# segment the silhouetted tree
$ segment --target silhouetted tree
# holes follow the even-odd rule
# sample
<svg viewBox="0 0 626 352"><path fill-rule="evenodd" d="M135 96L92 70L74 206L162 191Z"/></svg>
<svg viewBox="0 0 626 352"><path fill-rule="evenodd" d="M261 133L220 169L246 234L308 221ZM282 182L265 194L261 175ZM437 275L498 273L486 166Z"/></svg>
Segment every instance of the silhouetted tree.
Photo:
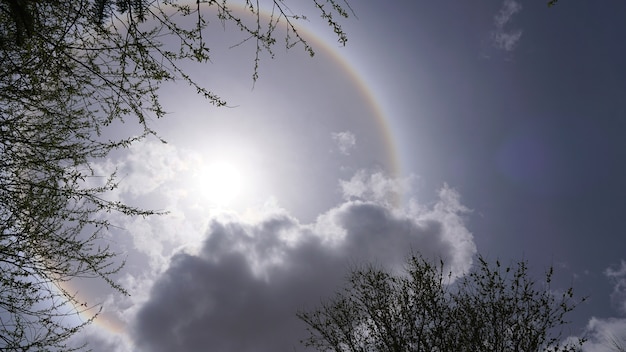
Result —
<svg viewBox="0 0 626 352"><path fill-rule="evenodd" d="M67 350L66 341L84 325L66 317L89 307L63 288L62 282L79 277L99 277L121 292L126 292L111 279L122 263L101 237L112 223L100 214L112 212L133 216L148 216L156 212L129 206L106 198L105 193L117 187L115 175L97 175L91 167L92 162L149 135L156 135L147 122L166 114L157 95L163 82L180 80L187 83L210 102L219 106L226 104L220 97L198 83L179 65L184 62L208 62L209 48L203 37L209 17L232 23L245 34L244 39L256 43L253 79L257 78L259 55L262 50L271 52L277 41L274 33L285 33L288 49L300 43L312 56L313 50L299 34L294 21L304 17L291 13L283 0L264 2L244 1L243 10L233 11L230 1L67 0L0 0L0 351L26 351ZM342 44L347 40L335 17L347 17L347 4L334 0L310 0L335 32ZM112 123L130 121L138 124L131 136L113 140L103 135L103 130Z"/></svg>
<svg viewBox="0 0 626 352"><path fill-rule="evenodd" d="M552 269L548 271L543 281L537 282L530 278L525 261L510 267L502 267L498 261L492 267L480 256L476 266L464 276L455 280L445 272L443 263L435 265L414 254L408 261L405 272L398 274L371 265L351 272L344 289L315 309L298 313L298 317L308 325L309 336L303 343L320 351L351 352L421 352L445 351L492 352L514 351L525 352L550 351L577 351L583 343L583 339L567 344L561 342L566 313L572 312L578 302L570 289L560 293L551 289Z"/></svg>

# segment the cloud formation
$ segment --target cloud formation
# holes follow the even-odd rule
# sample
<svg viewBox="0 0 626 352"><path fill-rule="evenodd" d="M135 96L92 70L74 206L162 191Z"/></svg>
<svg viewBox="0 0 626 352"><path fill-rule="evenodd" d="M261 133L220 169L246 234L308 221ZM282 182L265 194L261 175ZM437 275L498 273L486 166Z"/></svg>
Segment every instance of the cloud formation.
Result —
<svg viewBox="0 0 626 352"><path fill-rule="evenodd" d="M611 317L605 318L597 317L593 317L589 320L585 329L584 335L587 340L582 348L582 352L613 352L626 350L626 320L623 316L626 312L626 261L622 260L619 266L607 268L604 273L607 278L613 283L613 291L611 295L611 301L616 306L618 313L623 315L620 317Z"/></svg>
<svg viewBox="0 0 626 352"><path fill-rule="evenodd" d="M222 216L211 221L206 232L206 239L198 251L178 253L172 257L168 268L155 282L148 300L138 312L132 332L137 347L144 352L210 350L216 352L260 352L300 350L299 340L303 338L304 326L294 315L298 310L317 305L321 298L329 296L338 289L350 266L371 262L399 269L412 248L428 257L444 259L456 274L467 270L476 251L472 235L463 225L463 214L467 211L459 202L459 195L445 186L441 191L439 201L432 207L401 211L373 201L361 200L347 201L323 214L312 224L302 224L283 210L277 209L252 222L233 216Z"/></svg>
<svg viewBox="0 0 626 352"><path fill-rule="evenodd" d="M381 203L393 203L399 195L404 194L409 190L414 177L409 177L404 179L396 178L388 178L383 172L369 172L365 170L358 170L350 180L341 180L340 185L344 200L369 200Z"/></svg>
<svg viewBox="0 0 626 352"><path fill-rule="evenodd" d="M499 11L494 17L495 30L491 34L494 46L499 49L510 51L514 50L522 35L522 29L510 30L505 30L505 28L515 14L522 10L521 4L513 0L505 0L502 5L501 9Z"/></svg>
<svg viewBox="0 0 626 352"><path fill-rule="evenodd" d="M104 308L116 319L117 328L113 332L100 321L84 334L81 341L88 341L95 351L144 352L210 350L214 352L279 351L303 350L298 341L304 337L305 327L296 317L296 311L315 306L339 288L350 268L365 263L375 263L399 270L410 250L420 251L425 257L445 260L450 270L459 275L469 268L476 250L472 234L466 229L465 216L468 211L461 203L459 193L445 185L440 191L438 200L428 205L411 202L405 207L399 207L398 194L407 194L411 179L391 179L381 172L358 171L352 178L340 182L343 198L337 198L338 205L324 211L311 223L304 223L273 201L239 213L217 212L192 196L194 184L191 179L203 158L167 144L146 143L131 149L130 154L98 166L103 173L117 169L124 182L110 196L122 200L171 210L167 215L145 219L116 219L128 234L116 240L129 252L129 260L121 279L132 295L123 299L110 298Z"/></svg>
<svg viewBox="0 0 626 352"><path fill-rule="evenodd" d="M588 341L583 346L582 352L612 352L621 351L616 347L626 348L626 336L624 336L624 331L626 331L626 319L614 318L609 318L603 319L592 317L589 322L586 328Z"/></svg>
<svg viewBox="0 0 626 352"><path fill-rule="evenodd" d="M605 274L609 279L613 283L614 287L611 297L612 302L617 308L620 313L626 314L626 261L622 260L619 267L615 268L614 267L610 267L606 269Z"/></svg>
<svg viewBox="0 0 626 352"><path fill-rule="evenodd" d="M331 134L332 138L335 142L341 154L346 155L350 155L351 150L355 147L356 143L356 137L352 132L348 131L334 133Z"/></svg>

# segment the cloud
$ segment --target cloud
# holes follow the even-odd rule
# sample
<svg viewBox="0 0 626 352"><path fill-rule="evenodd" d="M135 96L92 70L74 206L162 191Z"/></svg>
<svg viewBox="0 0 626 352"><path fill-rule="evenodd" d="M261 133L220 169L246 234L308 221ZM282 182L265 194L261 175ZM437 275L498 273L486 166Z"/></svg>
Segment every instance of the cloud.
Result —
<svg viewBox="0 0 626 352"><path fill-rule="evenodd" d="M593 317L590 320L586 328L588 341L583 346L583 352L612 352L619 351L616 347L626 348L625 332L626 330L626 319L614 318L610 318L602 319Z"/></svg>
<svg viewBox="0 0 626 352"><path fill-rule="evenodd" d="M298 340L304 337L305 328L294 315L299 310L314 306L341 286L349 268L359 264L373 262L400 270L411 248L433 259L444 259L452 271L459 275L469 268L476 250L472 235L465 226L465 216L468 211L461 203L459 193L446 186L442 187L437 202L427 205L411 201L407 207L399 208L398 195L408 191L412 178L390 179L380 172L359 171L351 179L342 181L343 199L335 206L322 212L311 223L303 223L278 205L278 201L268 202L239 213L217 212L189 196L194 171L202 161L201 157L180 148L149 142L132 148L128 155L95 166L103 173L118 169L123 182L109 197L168 210L170 214L144 219L116 219L126 236L112 236L129 256L121 280L132 296L116 299L109 295L105 310L115 317L117 329L102 328L106 323L97 323L81 336L96 351L194 351L198 350L256 352L302 350Z"/></svg>
<svg viewBox="0 0 626 352"><path fill-rule="evenodd" d="M356 143L356 138L354 134L349 131L345 131L343 132L331 133L332 138L335 142L340 152L344 155L350 155L350 151L355 147Z"/></svg>
<svg viewBox="0 0 626 352"><path fill-rule="evenodd" d="M511 19L513 15L519 12L522 8L521 4L520 4L513 0L504 0L502 7L499 11L494 18L494 22L497 28L503 28Z"/></svg>
<svg viewBox="0 0 626 352"><path fill-rule="evenodd" d="M192 150L152 141L147 141L131 145L128 152L117 158L113 157L92 165L96 176L109 175L116 172L118 179L118 187L106 194L105 198L153 210L166 210L168 214L148 217L127 217L117 213L105 214L117 228L122 229L124 233L133 235L122 237L111 235L118 242L123 242L128 248L122 250L133 250L148 258L150 268L159 271L177 247L202 238L206 225L206 218L210 205L197 195L202 192L199 188L200 184L195 179L206 162L201 154ZM91 186L95 186L104 177L93 177ZM131 261L138 254L134 252Z"/></svg>
<svg viewBox="0 0 626 352"><path fill-rule="evenodd" d="M492 40L495 47L506 51L510 51L514 50L522 35L522 30L519 29L506 31L505 28L515 14L522 10L521 4L513 0L505 0L502 5L501 9L499 11L494 17L495 30L491 34Z"/></svg>
<svg viewBox="0 0 626 352"><path fill-rule="evenodd" d="M110 158L91 164L96 176L89 179L94 182L91 186L97 186L98 182L105 180L107 176L115 173L118 178L118 187L109 194L109 198L137 198L153 193L166 194L171 195L171 181L179 178L181 174L189 173L192 169L193 164L198 162L200 158L198 153L178 148L168 144L150 141L138 142L130 146L128 152L119 158Z"/></svg>
<svg viewBox="0 0 626 352"><path fill-rule="evenodd" d="M268 211L254 221L245 220L236 216L223 216L210 220L203 245L196 251L179 252L172 257L167 268L152 287L147 301L139 310L133 325L132 335L138 349L149 352L210 350L216 352L259 352L300 350L299 340L304 337L304 326L294 315L299 310L319 304L321 298L331 295L340 286L350 266L372 262L399 269L411 248L430 258L443 258L457 275L468 269L476 250L471 233L465 228L463 216L467 209L460 204L458 192L444 186L437 204L431 207L411 207L403 211L375 201L349 200L320 215L314 223L303 224L283 210Z"/></svg>
<svg viewBox="0 0 626 352"><path fill-rule="evenodd" d="M520 38L521 38L522 32L521 30L517 30L512 32L497 32L493 33L493 39L495 44L497 48L502 49L506 51L512 51L515 47Z"/></svg>
<svg viewBox="0 0 626 352"><path fill-rule="evenodd" d="M592 317L587 324L583 335L587 340L583 346L582 352L613 352L626 350L626 318L620 317L612 317L606 318ZM611 297L612 303L617 307L618 313L626 314L626 261L622 260L619 266L607 268L604 272L605 276L613 283L614 287Z"/></svg>
<svg viewBox="0 0 626 352"><path fill-rule="evenodd" d="M622 260L619 267L615 268L614 267L610 267L605 270L605 274L614 285L613 291L611 295L612 304L616 305L620 313L626 314L626 261Z"/></svg>
<svg viewBox="0 0 626 352"><path fill-rule="evenodd" d="M397 179L389 178L382 172L375 172L371 173L365 170L360 170L349 180L341 180L340 185L344 200L353 200L357 199L373 201L381 203L391 203L401 194L405 194L409 191L411 184L415 177L413 176L404 179L396 178Z"/></svg>

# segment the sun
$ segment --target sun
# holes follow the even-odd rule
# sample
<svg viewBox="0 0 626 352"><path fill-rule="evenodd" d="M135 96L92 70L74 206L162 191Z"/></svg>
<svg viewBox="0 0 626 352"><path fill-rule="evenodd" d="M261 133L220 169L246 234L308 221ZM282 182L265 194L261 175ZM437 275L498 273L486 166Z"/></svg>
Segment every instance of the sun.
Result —
<svg viewBox="0 0 626 352"><path fill-rule="evenodd" d="M197 181L198 189L204 199L212 204L219 206L228 206L241 194L243 186L241 170L233 164L226 161L214 161L209 163L205 166L201 167L197 175Z"/></svg>

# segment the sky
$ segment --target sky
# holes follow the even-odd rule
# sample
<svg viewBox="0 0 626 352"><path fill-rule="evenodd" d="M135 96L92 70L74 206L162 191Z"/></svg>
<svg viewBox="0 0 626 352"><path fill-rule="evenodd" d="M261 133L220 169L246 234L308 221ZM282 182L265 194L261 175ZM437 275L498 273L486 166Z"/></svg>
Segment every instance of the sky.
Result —
<svg viewBox="0 0 626 352"><path fill-rule="evenodd" d="M109 197L144 207L167 210L169 214L142 219L116 218L119 227L108 233L110 244L126 257L126 265L116 278L132 295L123 297L95 281L74 282L71 287L91 303L104 302L102 315L74 340L88 343L96 351L307 351L298 341L307 335L294 313L315 306L339 289L349 269L366 262L398 269L412 249L429 258L443 258L455 276L468 271L478 254L510 263L526 259L536 276L554 265L558 287L573 286L577 295L590 297L572 313L571 336L588 336L587 352L607 351L606 336L626 336L626 257L624 240L626 204L626 91L625 2L561 1L551 9L542 1L351 1L355 14L341 23L349 38L344 48L312 11L301 29L317 52L312 59L298 47L262 56L259 81L252 83L254 48L246 44L230 48L239 41L235 28L215 28L206 38L213 56L210 64L188 68L194 77L228 101L228 107L214 108L180 83L166 86L160 95L169 114L151 125L168 144L150 138L93 165L103 175L117 169L122 183ZM122 125L113 134L128 131Z"/></svg>

